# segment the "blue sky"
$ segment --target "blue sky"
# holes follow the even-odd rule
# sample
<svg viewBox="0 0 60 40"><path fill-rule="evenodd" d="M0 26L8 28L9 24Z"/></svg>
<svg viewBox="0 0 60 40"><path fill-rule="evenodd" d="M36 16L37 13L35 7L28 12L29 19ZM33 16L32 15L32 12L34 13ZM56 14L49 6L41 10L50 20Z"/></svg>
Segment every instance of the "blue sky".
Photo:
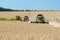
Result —
<svg viewBox="0 0 60 40"><path fill-rule="evenodd" d="M0 0L0 7L8 8L15 9L30 9L35 10L33 9L42 10L60 10L60 0Z"/></svg>

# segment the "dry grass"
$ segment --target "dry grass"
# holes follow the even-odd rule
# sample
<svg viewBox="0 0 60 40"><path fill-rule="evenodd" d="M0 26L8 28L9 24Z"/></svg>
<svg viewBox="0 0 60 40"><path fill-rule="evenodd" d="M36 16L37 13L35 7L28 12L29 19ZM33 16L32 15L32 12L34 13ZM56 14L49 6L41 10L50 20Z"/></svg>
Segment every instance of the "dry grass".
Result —
<svg viewBox="0 0 60 40"><path fill-rule="evenodd" d="M60 40L60 28L56 28L51 26L47 24L38 24L28 23L16 21L0 21L0 40Z"/></svg>
<svg viewBox="0 0 60 40"><path fill-rule="evenodd" d="M0 40L60 40L60 27L52 27L51 25L45 24L41 24L31 23L18 21L0 21ZM37 14L42 13L43 13L43 15L47 18L45 19L50 19L59 18L60 12L0 12L0 17L5 18L10 18L8 19L13 18L17 15L21 15L19 16L24 17L26 15L28 15L30 19L31 20L29 21L34 20L34 18L35 18ZM25 14L24 15L24 13L25 13ZM57 15L57 13L58 13L58 14ZM51 17L51 15L52 15L52 16Z"/></svg>
<svg viewBox="0 0 60 40"><path fill-rule="evenodd" d="M29 16L30 21L31 20L35 20L35 17L39 14L43 14L46 19L51 20L49 19L53 20L60 17L60 12L56 11L52 12L54 11L50 12L0 12L0 17L3 18L10 18L8 19L13 18L15 18L16 15L19 15L20 17Z"/></svg>

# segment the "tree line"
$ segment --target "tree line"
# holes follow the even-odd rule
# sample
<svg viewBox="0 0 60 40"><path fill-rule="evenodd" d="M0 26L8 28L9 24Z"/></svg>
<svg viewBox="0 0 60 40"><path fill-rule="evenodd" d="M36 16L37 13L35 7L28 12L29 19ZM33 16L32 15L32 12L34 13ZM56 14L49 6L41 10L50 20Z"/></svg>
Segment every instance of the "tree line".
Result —
<svg viewBox="0 0 60 40"><path fill-rule="evenodd" d="M36 10L38 9L32 10L28 10L30 9L24 10L25 9L19 10L18 9L16 10L8 8L6 8L0 7L0 11L24 11L22 12L27 11L60 11L60 10Z"/></svg>
<svg viewBox="0 0 60 40"><path fill-rule="evenodd" d="M8 8L6 8L0 7L0 11L32 11L30 10L15 10Z"/></svg>
<svg viewBox="0 0 60 40"><path fill-rule="evenodd" d="M0 7L0 11L13 11L15 10L11 9Z"/></svg>

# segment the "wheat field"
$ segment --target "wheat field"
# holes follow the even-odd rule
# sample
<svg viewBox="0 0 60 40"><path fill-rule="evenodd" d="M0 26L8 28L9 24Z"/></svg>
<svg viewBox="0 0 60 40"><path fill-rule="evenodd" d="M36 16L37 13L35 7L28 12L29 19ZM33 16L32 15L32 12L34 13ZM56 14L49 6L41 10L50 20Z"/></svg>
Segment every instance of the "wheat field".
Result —
<svg viewBox="0 0 60 40"><path fill-rule="evenodd" d="M47 24L43 24L37 23L39 24L35 23L24 22L18 21L0 21L0 40L60 40L60 27L54 27L51 25ZM46 19L50 19L54 20L55 18L59 18L60 14L60 12L0 12L0 17L8 18L11 19L9 18L13 18L17 15L21 15L19 16L24 17L26 15L28 15L30 19L30 21L33 20L35 20L36 15L40 13L44 13L42 14L44 15ZM25 14L24 15L24 13L25 13Z"/></svg>

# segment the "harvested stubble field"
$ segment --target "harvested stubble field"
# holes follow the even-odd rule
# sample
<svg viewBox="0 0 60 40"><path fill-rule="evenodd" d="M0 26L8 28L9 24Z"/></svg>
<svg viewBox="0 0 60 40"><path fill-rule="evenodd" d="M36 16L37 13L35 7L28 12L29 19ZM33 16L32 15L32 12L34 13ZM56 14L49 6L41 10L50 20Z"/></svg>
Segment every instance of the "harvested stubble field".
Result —
<svg viewBox="0 0 60 40"><path fill-rule="evenodd" d="M60 40L60 27L53 27L51 25L48 24L41 24L39 23L37 24L37 23L28 23L28 22L21 22L21 21L0 21L0 40ZM18 12L5 12L5 15L4 12L0 12L0 17L11 18L15 17L15 15L19 15L19 13ZM34 13L29 16L31 18L33 17L33 14L35 16ZM49 14L48 15L47 14L45 16L47 15L48 17L47 18L50 18ZM53 14L57 12L52 12ZM23 17L23 14L20 15ZM11 13L10 15L9 13ZM29 14L27 14L28 16ZM56 14L54 16L56 16ZM53 16L51 16L53 18ZM59 12L58 13L59 14ZM21 12L20 12L21 13ZM48 12L47 12L48 13ZM15 14L14 13L15 13ZM35 13L36 14L36 13ZM26 14L25 14L26 15ZM14 15L14 16L13 15ZM57 16L58 17L58 16ZM55 17L54 18L55 18Z"/></svg>
<svg viewBox="0 0 60 40"><path fill-rule="evenodd" d="M51 26L47 24L38 24L28 23L22 22L22 23L18 21L0 21L0 40L60 40L60 28L56 28Z"/></svg>

